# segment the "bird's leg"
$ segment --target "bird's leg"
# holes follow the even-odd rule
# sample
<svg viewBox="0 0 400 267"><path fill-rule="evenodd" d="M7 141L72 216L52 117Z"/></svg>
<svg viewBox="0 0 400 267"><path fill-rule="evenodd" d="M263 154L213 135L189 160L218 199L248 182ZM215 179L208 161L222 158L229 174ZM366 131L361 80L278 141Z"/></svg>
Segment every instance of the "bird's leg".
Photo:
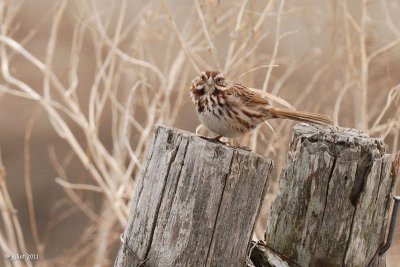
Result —
<svg viewBox="0 0 400 267"><path fill-rule="evenodd" d="M243 146L241 145L243 141L247 135L248 134L243 134L238 141L239 142L235 142L234 146L237 148L243 149L248 151L252 151L251 149L245 146Z"/></svg>
<svg viewBox="0 0 400 267"><path fill-rule="evenodd" d="M237 146L240 147L241 147L241 145L243 141L246 136L246 134L243 134L239 140Z"/></svg>

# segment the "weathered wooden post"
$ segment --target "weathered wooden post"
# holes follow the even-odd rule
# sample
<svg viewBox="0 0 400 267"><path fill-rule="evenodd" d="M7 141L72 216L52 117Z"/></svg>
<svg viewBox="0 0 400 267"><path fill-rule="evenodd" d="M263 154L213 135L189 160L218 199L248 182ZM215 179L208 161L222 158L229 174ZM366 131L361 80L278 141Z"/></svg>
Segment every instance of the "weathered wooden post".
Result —
<svg viewBox="0 0 400 267"><path fill-rule="evenodd" d="M391 172L392 163L390 155L385 154L385 146L381 140L370 138L360 131L341 128L331 129L301 124L294 128L294 132L290 147L286 165L281 175L279 193L271 208L265 236L266 247L287 261L292 266L385 266L384 256L379 256L379 249L384 244L389 218L392 195L396 178ZM263 266L262 251L254 252L254 261L258 261L258 266Z"/></svg>
<svg viewBox="0 0 400 267"><path fill-rule="evenodd" d="M156 125L153 139L147 153L147 157L138 180L127 225L122 237L122 243L115 262L116 266L244 266L254 226L268 183L268 177L272 168L272 161L246 150L230 148L224 145L212 142L186 132Z"/></svg>

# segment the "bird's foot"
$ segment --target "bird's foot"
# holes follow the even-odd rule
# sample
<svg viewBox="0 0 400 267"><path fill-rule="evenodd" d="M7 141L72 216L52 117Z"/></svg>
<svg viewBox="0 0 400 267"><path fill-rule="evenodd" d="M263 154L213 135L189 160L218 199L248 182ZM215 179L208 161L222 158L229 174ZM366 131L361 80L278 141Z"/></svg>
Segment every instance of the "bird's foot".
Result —
<svg viewBox="0 0 400 267"><path fill-rule="evenodd" d="M216 142L224 144L229 147L242 149L251 152L252 150L251 148L244 146L241 145L240 142L236 144L230 144L229 142L225 142L220 139L224 136L219 135L214 137L208 137L199 135L199 137L200 137L207 140L214 142Z"/></svg>
<svg viewBox="0 0 400 267"><path fill-rule="evenodd" d="M199 137L206 139L210 141L217 142L224 144L228 146L230 146L230 143L229 142L225 142L220 139L224 136L219 135L214 137L209 137L201 136Z"/></svg>

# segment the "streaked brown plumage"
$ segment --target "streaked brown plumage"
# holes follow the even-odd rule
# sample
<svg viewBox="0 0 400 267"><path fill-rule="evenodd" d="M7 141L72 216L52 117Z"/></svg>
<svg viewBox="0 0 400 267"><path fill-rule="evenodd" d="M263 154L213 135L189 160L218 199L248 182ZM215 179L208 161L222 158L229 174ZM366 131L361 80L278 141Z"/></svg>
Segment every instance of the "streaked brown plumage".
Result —
<svg viewBox="0 0 400 267"><path fill-rule="evenodd" d="M216 140L223 136L228 137L235 137L243 135L253 129L266 120L276 118L289 119L302 122L321 124L333 124L329 116L317 114L272 107L266 98L263 97L261 92L250 89L239 82L227 80L219 71L203 71L201 75L192 80L190 90L190 95L192 100L195 105L198 116L203 125L213 132L217 134Z"/></svg>

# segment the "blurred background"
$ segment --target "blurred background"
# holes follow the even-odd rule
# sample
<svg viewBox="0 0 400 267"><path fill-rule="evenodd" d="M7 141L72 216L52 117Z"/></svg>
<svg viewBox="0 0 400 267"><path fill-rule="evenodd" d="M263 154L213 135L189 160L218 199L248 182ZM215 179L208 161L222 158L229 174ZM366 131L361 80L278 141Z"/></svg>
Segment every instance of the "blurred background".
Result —
<svg viewBox="0 0 400 267"><path fill-rule="evenodd" d="M6 266L28 265L49 266L109 266L113 264L129 209L129 203L147 144L152 135L152 127L156 122L194 132L199 123L189 96L189 82L204 69L219 69L230 79L236 79L285 100L297 109L328 114L341 126L362 129L371 136L385 139L387 152L394 154L399 150L400 108L400 2L396 0L269 1L251 0L152 0L148 1L62 0L1 0L0 5L0 200L2 216L0 220L0 245L3 251L39 253L39 261L3 261ZM284 165L293 122L271 121L274 132L264 125L246 137L243 144L275 161L273 179L254 236L262 239L268 208L277 191L280 171ZM394 243L388 254L388 266L397 266L400 259L400 226L397 226Z"/></svg>

